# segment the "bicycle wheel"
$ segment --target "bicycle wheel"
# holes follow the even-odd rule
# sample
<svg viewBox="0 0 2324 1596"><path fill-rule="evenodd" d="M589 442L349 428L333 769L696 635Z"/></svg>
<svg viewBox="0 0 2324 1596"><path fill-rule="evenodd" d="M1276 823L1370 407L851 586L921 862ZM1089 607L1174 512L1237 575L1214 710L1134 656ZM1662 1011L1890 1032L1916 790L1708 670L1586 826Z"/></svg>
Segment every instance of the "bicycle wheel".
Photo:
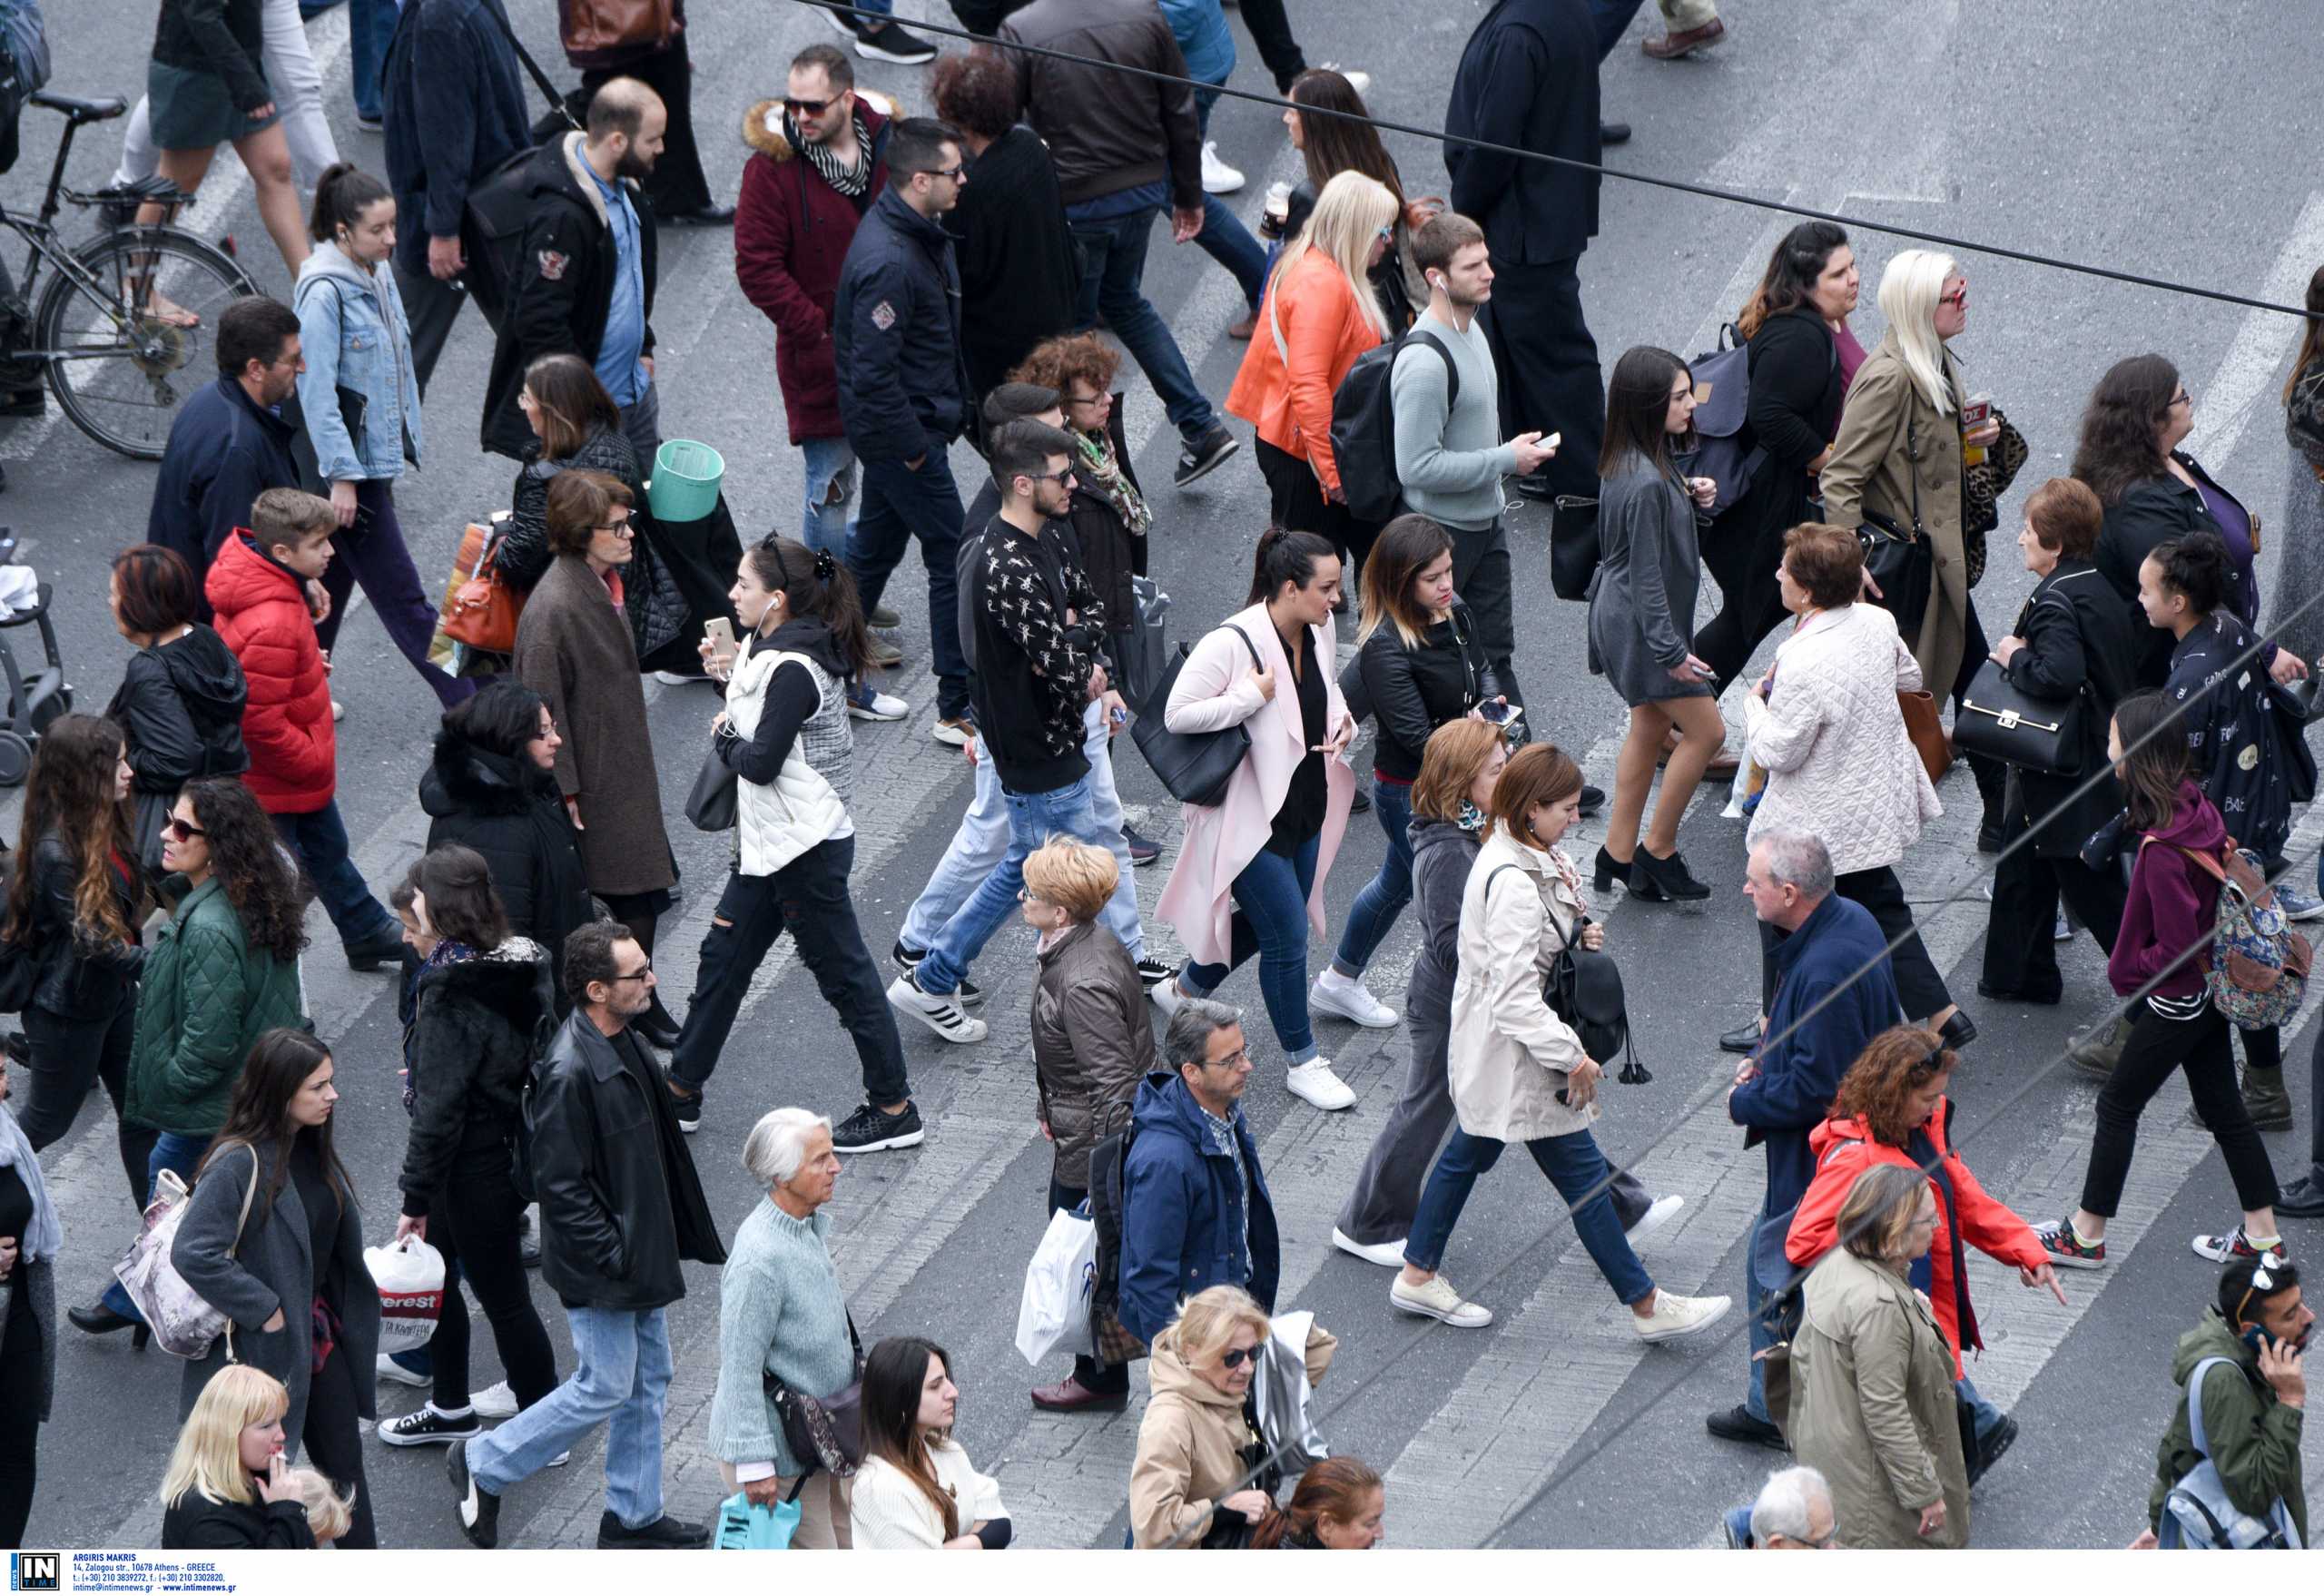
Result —
<svg viewBox="0 0 2324 1596"><path fill-rule="evenodd" d="M41 347L34 355L46 360L50 382L66 416L94 440L133 458L160 460L180 405L216 375L213 341L218 317L230 303L258 291L238 264L210 243L177 228L118 229L74 252L86 281L61 271L46 284L34 320ZM158 315L150 308L158 302L173 309Z"/></svg>

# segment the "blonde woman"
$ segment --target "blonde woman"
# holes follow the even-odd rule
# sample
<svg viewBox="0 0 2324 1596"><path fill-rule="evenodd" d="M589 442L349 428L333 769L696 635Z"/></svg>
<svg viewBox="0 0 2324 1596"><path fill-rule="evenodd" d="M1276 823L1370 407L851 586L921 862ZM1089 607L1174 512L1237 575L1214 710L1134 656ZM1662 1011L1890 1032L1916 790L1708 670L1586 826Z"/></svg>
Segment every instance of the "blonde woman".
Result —
<svg viewBox="0 0 2324 1596"><path fill-rule="evenodd" d="M1333 397L1357 357L1392 335L1369 275L1391 248L1401 206L1386 185L1356 171L1343 171L1327 182L1304 230L1285 251L1271 277L1259 314L1260 333L1253 339L1226 404L1229 413L1256 424L1257 461L1269 490L1272 522L1287 529L1315 532L1332 540L1346 562L1360 566L1378 527L1356 520L1346 509L1329 437Z"/></svg>
<svg viewBox="0 0 2324 1596"><path fill-rule="evenodd" d="M284 1453L289 1394L280 1380L247 1364L222 1365L203 1388L180 1433L159 1493L165 1507L162 1544L166 1551L206 1549L310 1549L314 1543L306 1509Z"/></svg>
<svg viewBox="0 0 2324 1596"><path fill-rule="evenodd" d="M1141 1423L1129 1493L1130 1528L1135 1550L1187 1547L1227 1549L1249 1546L1253 1531L1273 1512L1279 1471L1270 1465L1253 1484L1242 1483L1252 1463L1265 1453L1251 1395L1257 1353L1272 1333L1270 1320L1255 1298L1239 1287L1221 1286L1206 1289L1187 1301L1152 1345L1152 1398ZM1337 1338L1312 1325L1305 1349L1308 1381L1318 1384L1335 1354Z"/></svg>

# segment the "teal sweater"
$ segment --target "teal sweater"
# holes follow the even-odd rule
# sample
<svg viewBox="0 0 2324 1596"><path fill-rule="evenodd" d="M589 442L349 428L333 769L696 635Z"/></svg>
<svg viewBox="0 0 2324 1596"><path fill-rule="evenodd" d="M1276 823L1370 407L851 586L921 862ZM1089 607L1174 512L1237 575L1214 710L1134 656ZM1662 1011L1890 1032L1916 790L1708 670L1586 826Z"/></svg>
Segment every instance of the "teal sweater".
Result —
<svg viewBox="0 0 2324 1596"><path fill-rule="evenodd" d="M817 1397L838 1392L856 1377L843 1294L825 1241L831 1220L820 1211L806 1220L794 1219L763 1198L739 1228L721 1277L721 1372L710 1415L710 1447L714 1456L734 1465L772 1461L781 1477L797 1476L803 1469L784 1443L780 1419L764 1394L763 1374L771 1372L793 1389Z"/></svg>

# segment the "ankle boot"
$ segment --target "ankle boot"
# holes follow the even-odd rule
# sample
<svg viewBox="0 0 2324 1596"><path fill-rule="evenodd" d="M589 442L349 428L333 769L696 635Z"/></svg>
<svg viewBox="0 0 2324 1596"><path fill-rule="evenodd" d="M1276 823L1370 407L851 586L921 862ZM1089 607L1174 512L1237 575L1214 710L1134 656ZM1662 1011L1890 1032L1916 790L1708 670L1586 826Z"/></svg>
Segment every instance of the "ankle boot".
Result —
<svg viewBox="0 0 2324 1596"><path fill-rule="evenodd" d="M1629 878L1631 895L1642 901L1699 901L1710 897L1711 889L1692 876L1681 853L1675 852L1667 859L1655 857L1641 841L1632 859Z"/></svg>
<svg viewBox="0 0 2324 1596"><path fill-rule="evenodd" d="M2280 1131L2291 1129L2293 1121L2291 1104L2285 1088L2281 1065L2271 1067L2246 1066L2241 1092L2243 1104L2258 1128L2264 1131Z"/></svg>
<svg viewBox="0 0 2324 1596"><path fill-rule="evenodd" d="M2118 1014L2077 1035L2069 1048L2069 1062L2079 1072L2101 1080L2110 1079L2126 1044L2131 1030L2130 1021Z"/></svg>
<svg viewBox="0 0 2324 1596"><path fill-rule="evenodd" d="M1593 863L1593 888L1600 896L1610 893L1616 882L1628 882L1630 865L1614 858L1602 843L1597 850Z"/></svg>

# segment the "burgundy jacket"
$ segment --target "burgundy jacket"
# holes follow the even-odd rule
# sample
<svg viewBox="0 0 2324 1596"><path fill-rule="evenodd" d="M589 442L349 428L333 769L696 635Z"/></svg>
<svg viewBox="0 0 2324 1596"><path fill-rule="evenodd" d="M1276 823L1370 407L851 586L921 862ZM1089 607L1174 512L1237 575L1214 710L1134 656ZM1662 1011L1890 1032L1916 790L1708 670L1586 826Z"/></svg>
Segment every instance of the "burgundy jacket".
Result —
<svg viewBox="0 0 2324 1596"><path fill-rule="evenodd" d="M887 118L859 96L874 155L874 172L860 203L836 192L791 145L784 133L781 101L763 101L753 106L743 121L743 138L754 153L745 163L736 210L734 243L737 277L745 297L770 318L777 329L776 369L793 445L845 436L840 415L831 320L842 265L862 215L887 184L884 153Z"/></svg>
<svg viewBox="0 0 2324 1596"><path fill-rule="evenodd" d="M2203 990L2219 892L2218 881L2185 856L2184 849L2216 856L2230 839L2219 812L2191 781L2181 783L2179 803L2170 822L2146 836L2135 857L2126 906L2108 967L2109 980L2119 995L2127 997L2195 945L2205 951L2158 981L2152 995L2167 998L2192 996Z"/></svg>

